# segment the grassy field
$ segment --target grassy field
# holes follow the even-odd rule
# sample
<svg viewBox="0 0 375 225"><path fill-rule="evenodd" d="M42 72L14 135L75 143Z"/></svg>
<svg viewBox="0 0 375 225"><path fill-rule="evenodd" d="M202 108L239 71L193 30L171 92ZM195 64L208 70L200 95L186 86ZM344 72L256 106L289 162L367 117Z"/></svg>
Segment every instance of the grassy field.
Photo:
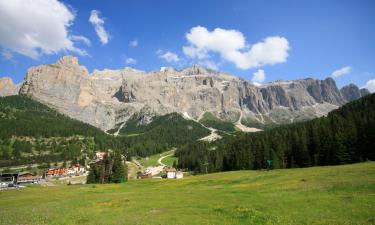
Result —
<svg viewBox="0 0 375 225"><path fill-rule="evenodd" d="M0 191L0 224L7 224L297 224L375 224L375 161L365 163L340 166L307 168L303 169L289 169L269 171L242 171L218 173L185 178L181 180L163 180L159 179L139 180L134 180L124 184L98 185L77 185L53 187L34 187L17 190Z"/></svg>
<svg viewBox="0 0 375 225"><path fill-rule="evenodd" d="M152 155L146 158L142 158L141 160L138 160L140 164L146 168L152 166L159 166L158 161L160 157L175 153L174 152L175 150L176 149L171 149L171 150L164 152L163 152L159 154ZM172 157L168 157L161 161L167 165L172 165L174 160L177 158L170 156ZM171 160L172 162L170 162ZM170 159L171 158L173 159Z"/></svg>
<svg viewBox="0 0 375 225"><path fill-rule="evenodd" d="M171 156L169 156L165 158L162 160L160 161L163 163L168 166L173 166L173 162L176 161L177 164L178 162L178 158L173 156L172 154Z"/></svg>

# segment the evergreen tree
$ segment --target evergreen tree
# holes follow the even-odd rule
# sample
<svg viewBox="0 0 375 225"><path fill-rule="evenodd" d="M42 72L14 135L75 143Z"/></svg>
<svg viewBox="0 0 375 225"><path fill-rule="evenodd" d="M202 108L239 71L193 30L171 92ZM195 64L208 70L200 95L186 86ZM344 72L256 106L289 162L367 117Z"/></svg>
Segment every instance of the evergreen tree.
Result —
<svg viewBox="0 0 375 225"><path fill-rule="evenodd" d="M110 182L115 183L121 183L126 181L125 175L126 177L125 170L121 157L122 156L118 153L115 153L114 157L113 158L112 172Z"/></svg>

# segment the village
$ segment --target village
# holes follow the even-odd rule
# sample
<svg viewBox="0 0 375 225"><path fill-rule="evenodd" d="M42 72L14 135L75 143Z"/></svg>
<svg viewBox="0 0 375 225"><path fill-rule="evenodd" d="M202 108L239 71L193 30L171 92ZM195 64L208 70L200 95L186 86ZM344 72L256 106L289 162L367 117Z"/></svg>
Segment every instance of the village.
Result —
<svg viewBox="0 0 375 225"><path fill-rule="evenodd" d="M30 185L55 186L57 180L60 184L77 185L86 183L86 178L90 169L90 165L96 164L100 164L105 157L112 153L110 150L108 151L96 151L94 157L87 165L81 165L78 163L68 166L55 166L47 169L41 174L37 174L26 171L18 172L0 172L0 190L23 188ZM144 169L141 163L136 160L126 161L127 166L128 165L134 164L137 171L134 176L128 175L128 179L182 179L184 176L183 172L179 171L175 168L167 165L161 162L166 156L159 155L161 156L157 162L158 166L150 166ZM148 160L147 156L144 160Z"/></svg>

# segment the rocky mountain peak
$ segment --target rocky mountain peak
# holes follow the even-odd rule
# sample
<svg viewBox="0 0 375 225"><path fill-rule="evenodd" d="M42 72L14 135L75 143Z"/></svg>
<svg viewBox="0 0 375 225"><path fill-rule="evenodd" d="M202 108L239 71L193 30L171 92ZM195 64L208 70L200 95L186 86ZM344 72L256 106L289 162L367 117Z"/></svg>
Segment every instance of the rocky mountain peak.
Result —
<svg viewBox="0 0 375 225"><path fill-rule="evenodd" d="M56 64L60 65L69 66L77 66L79 65L78 60L78 58L73 56L64 56L58 60Z"/></svg>
<svg viewBox="0 0 375 225"><path fill-rule="evenodd" d="M221 119L232 122L242 121L252 123L284 123L309 119L324 115L350 100L362 95L358 89L350 86L349 90L355 90L356 95L345 89L341 92L332 78L318 80L310 78L292 81L279 81L266 84L259 87L253 85L249 82L232 75L213 71L197 65L192 66L180 71L170 68L166 68L161 71L147 73L129 68L117 70L95 70L90 76L85 67L79 65L76 57L66 56L59 60L56 64L48 65L43 65L29 69L21 88L20 94L30 94L34 99L47 104L67 115L105 130L113 129L123 124L135 114L140 115L146 115L150 118L154 115L163 115L168 113L177 112L198 120L205 112L209 112Z"/></svg>
<svg viewBox="0 0 375 225"><path fill-rule="evenodd" d="M351 84L345 86L340 89L340 91L344 98L348 101L352 101L359 98L364 96L370 93L367 89L359 89L355 84L351 83Z"/></svg>
<svg viewBox="0 0 375 225"><path fill-rule="evenodd" d="M206 74L210 74L215 73L214 71L201 66L196 64L195 64L190 67L188 67L182 70L182 73L185 75L195 75Z"/></svg>
<svg viewBox="0 0 375 225"><path fill-rule="evenodd" d="M20 86L19 84L15 85L10 77L4 77L0 78L0 96L4 96L17 95L19 90Z"/></svg>

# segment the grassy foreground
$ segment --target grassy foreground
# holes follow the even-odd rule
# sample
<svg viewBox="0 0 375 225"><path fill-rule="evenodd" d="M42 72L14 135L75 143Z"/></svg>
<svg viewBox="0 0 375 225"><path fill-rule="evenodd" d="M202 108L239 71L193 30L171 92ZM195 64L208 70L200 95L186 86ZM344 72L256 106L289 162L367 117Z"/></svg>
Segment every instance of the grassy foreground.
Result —
<svg viewBox="0 0 375 225"><path fill-rule="evenodd" d="M185 178L181 180L137 180L118 185L91 185L48 187L34 187L18 190L0 191L0 224L7 224L299 224L375 224L375 161L366 163L339 166L276 170L272 171L241 171L212 174Z"/></svg>

